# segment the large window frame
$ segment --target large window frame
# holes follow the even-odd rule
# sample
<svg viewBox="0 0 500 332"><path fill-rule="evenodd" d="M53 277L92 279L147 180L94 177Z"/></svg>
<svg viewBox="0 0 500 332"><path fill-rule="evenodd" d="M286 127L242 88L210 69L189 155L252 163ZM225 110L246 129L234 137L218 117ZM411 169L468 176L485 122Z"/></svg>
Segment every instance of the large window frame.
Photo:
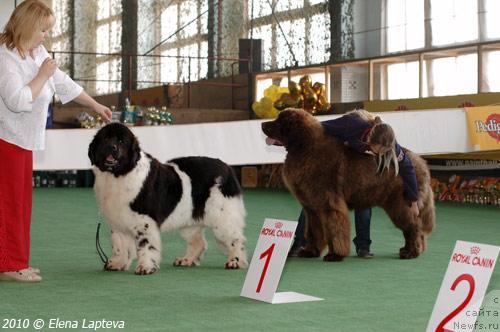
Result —
<svg viewBox="0 0 500 332"><path fill-rule="evenodd" d="M331 43L328 4L326 0L295 0L291 1L279 0L248 0L248 22L247 29L249 38L262 39L263 43L263 57L262 61L264 70L277 70L289 67L325 63L329 60L331 52L327 52L330 48ZM293 57L280 29L286 34L288 42L295 56ZM314 42L322 44L316 46L318 50L311 50L309 46ZM323 56L317 51L323 49ZM323 31L319 31L322 27L326 27ZM323 39L317 37L323 35ZM269 5L271 2L272 9Z"/></svg>
<svg viewBox="0 0 500 332"><path fill-rule="evenodd" d="M384 20L386 24L383 48L387 55L403 53L413 50L423 50L444 49L458 45L479 45L483 41L489 41L500 37L500 29L495 29L491 22L497 19L493 14L495 9L500 9L498 2L487 0L470 1L466 0L385 0ZM402 68L400 63L385 66L386 71L381 74L380 89L380 99L395 99L438 96L444 96L485 92L500 91L500 83L487 73L495 69L495 61L499 59L499 53L492 51L483 56L483 50L473 46L472 50L467 51L463 54L447 51L443 54L437 54L429 53L424 61L420 63L418 72L414 65L411 73L405 72L406 68ZM415 96L415 90L413 85L391 84L391 71L394 77L403 77L412 82L419 81L420 89L418 96ZM449 82L467 82L461 85ZM479 77L486 77L483 83ZM407 32L413 30L413 35ZM419 31L420 35L414 32ZM457 33L458 28L461 32Z"/></svg>
<svg viewBox="0 0 500 332"><path fill-rule="evenodd" d="M71 39L71 22L72 18L68 15L70 11L69 9L71 5L71 0L53 0L52 4L55 17L57 17L51 30L50 45L50 49L55 52L61 52L59 53L55 53L55 58L60 69L69 74L71 70L71 54L67 51L70 49Z"/></svg>
<svg viewBox="0 0 500 332"><path fill-rule="evenodd" d="M100 0L97 2L96 37L96 85L95 92L99 95L113 93L117 92L121 90L121 74L122 68L121 64L122 58L120 54L121 50L122 18L121 0Z"/></svg>
<svg viewBox="0 0 500 332"><path fill-rule="evenodd" d="M324 73L327 89L330 93L328 100L334 103L346 103L383 100L408 99L465 94L471 94L493 92L500 92L500 79L498 79L497 71L487 70L485 63L489 61L493 62L492 69L500 69L500 40L456 46L444 47L426 51L415 51L373 58L359 59L333 64L329 64L277 71L270 71L255 75L254 100L259 100L263 95L263 91L271 84L284 86L291 79L297 82L300 76L313 73ZM427 73L433 73L432 69L428 69L430 63L439 60L450 63L454 66L459 66L465 57L473 57L473 70L465 72L459 68L455 71L457 76L449 79L458 81L463 77L471 81L465 86L475 91L461 91L454 93L439 92L430 96L429 91ZM388 75L394 74L386 68L393 65L398 65L406 68L419 77L412 77L410 82L400 81L398 87L408 83L412 86L411 96L391 96L387 88L390 84ZM356 82L359 92L354 94L349 91L349 84L342 85L345 73L348 79L355 73L354 79L361 78ZM418 67L418 73L414 73ZM339 81L341 86L337 86Z"/></svg>
<svg viewBox="0 0 500 332"><path fill-rule="evenodd" d="M163 0L159 3L160 7L159 10L161 16L159 30L162 44L158 51L161 56L161 64L160 75L162 83L169 83L186 82L199 80L207 77L208 73L208 0ZM196 4L196 10L191 11L189 6ZM187 11L188 15L181 15ZM171 22L175 22L175 24L168 24Z"/></svg>

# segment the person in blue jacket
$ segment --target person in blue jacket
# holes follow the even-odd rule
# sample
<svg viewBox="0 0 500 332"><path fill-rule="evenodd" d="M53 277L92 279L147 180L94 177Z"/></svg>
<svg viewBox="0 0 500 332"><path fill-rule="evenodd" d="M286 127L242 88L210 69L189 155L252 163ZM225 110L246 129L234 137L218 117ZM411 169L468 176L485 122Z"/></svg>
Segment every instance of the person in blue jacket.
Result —
<svg viewBox="0 0 500 332"><path fill-rule="evenodd" d="M412 162L406 155L405 151L396 141L394 132L391 126L382 122L380 118L376 117L364 110L354 110L339 118L322 122L325 132L343 141L346 146L360 153L368 153L373 155L377 158L378 172L382 172L389 169L393 165L396 175L398 174L402 177L404 186L404 196L414 214L418 216L419 212L417 204L418 196L418 188L415 171ZM355 210L355 226L356 236L353 240L358 257L371 259L374 255L370 251L371 240L370 233L371 209ZM288 256L297 256L300 250L306 243L305 236L305 216L302 209L298 222L294 243Z"/></svg>

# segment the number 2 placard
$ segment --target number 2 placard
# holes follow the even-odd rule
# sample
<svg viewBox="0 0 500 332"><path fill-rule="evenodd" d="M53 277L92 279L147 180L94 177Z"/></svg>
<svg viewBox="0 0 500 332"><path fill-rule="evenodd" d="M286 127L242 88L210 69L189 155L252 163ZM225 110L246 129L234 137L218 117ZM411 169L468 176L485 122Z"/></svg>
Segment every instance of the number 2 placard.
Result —
<svg viewBox="0 0 500 332"><path fill-rule="evenodd" d="M457 241L446 273L427 328L427 332L473 331L478 314L479 308L486 292L489 281L493 272L500 248L496 246L459 241Z"/></svg>
<svg viewBox="0 0 500 332"><path fill-rule="evenodd" d="M287 256L289 250L293 240L297 222L272 219L266 219L262 228L261 227L259 238L246 277L245 282L242 289L241 296L272 303L284 303L304 301L322 300L318 298L293 292L276 293L276 291Z"/></svg>

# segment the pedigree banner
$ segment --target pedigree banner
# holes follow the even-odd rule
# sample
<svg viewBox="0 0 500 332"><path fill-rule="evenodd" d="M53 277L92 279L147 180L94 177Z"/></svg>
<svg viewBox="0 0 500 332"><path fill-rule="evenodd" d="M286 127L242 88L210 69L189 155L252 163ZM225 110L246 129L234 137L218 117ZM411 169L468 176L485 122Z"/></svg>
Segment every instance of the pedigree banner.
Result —
<svg viewBox="0 0 500 332"><path fill-rule="evenodd" d="M485 106L483 107L469 107L465 109L467 117L469 134L474 151L496 150L500 150L500 106Z"/></svg>

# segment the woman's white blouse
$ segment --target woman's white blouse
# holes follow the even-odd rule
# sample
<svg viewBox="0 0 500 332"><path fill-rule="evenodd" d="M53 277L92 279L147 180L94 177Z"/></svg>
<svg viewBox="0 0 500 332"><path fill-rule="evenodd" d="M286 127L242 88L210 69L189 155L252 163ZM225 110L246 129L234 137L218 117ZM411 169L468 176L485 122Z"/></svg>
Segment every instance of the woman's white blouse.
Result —
<svg viewBox="0 0 500 332"><path fill-rule="evenodd" d="M31 90L28 85L36 76L43 61L50 56L44 47L40 46L33 51L34 59L28 55L26 59L22 59L17 50L10 51L4 45L0 45L0 139L28 150L43 150L45 146L45 129L49 104L52 100L54 93L58 95L63 105L81 94L83 88L74 82L70 77L57 68L54 75L46 82L37 98L33 101Z"/></svg>

